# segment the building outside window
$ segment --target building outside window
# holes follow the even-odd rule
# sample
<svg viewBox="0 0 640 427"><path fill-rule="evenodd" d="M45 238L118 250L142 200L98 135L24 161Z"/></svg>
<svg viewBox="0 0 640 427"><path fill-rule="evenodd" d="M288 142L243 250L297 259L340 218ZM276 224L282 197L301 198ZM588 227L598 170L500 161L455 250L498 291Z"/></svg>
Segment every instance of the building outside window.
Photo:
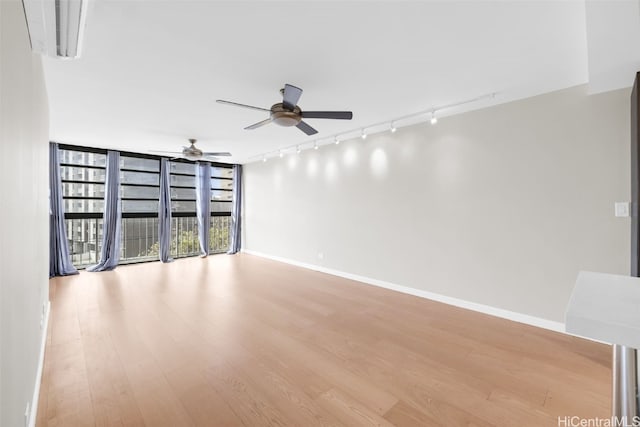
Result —
<svg viewBox="0 0 640 427"><path fill-rule="evenodd" d="M158 260L157 250L154 254L153 248L158 246L158 219L160 159L142 155L126 154L120 154L120 192L122 212L120 255L120 263L125 263Z"/></svg>
<svg viewBox="0 0 640 427"><path fill-rule="evenodd" d="M64 145L60 145L61 175L67 234L73 264L79 269L97 263L100 255L102 236L102 217L104 209L106 150ZM120 264L158 260L159 251L158 234L158 216L160 157L141 154L120 152L120 192L122 211ZM184 160L173 160L169 162L170 176L172 217L171 232L171 257L176 258L199 255L195 192L195 163ZM213 164L211 179L211 205L210 254L223 253L229 249L233 179L232 165Z"/></svg>
<svg viewBox="0 0 640 427"><path fill-rule="evenodd" d="M89 150L81 151L60 149L62 191L64 203L67 236L73 264L81 267L97 263L100 253L102 237L102 216L104 205L106 150Z"/></svg>

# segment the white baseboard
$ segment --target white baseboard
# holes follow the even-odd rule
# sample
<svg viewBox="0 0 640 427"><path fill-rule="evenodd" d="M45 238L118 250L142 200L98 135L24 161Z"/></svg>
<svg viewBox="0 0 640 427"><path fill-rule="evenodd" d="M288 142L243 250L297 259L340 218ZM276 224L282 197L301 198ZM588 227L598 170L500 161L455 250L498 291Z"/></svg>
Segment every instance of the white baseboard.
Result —
<svg viewBox="0 0 640 427"><path fill-rule="evenodd" d="M38 408L38 404L41 384L42 378L46 343L50 310L50 302L47 300L46 310L42 330L41 345L37 370L34 392L31 403L29 418L29 427L35 427Z"/></svg>
<svg viewBox="0 0 640 427"><path fill-rule="evenodd" d="M376 286L451 305L533 326L557 332L566 333L564 323L554 321L507 310L473 302L435 293L358 275L324 267L250 250L243 249L242 252L261 257L336 276Z"/></svg>

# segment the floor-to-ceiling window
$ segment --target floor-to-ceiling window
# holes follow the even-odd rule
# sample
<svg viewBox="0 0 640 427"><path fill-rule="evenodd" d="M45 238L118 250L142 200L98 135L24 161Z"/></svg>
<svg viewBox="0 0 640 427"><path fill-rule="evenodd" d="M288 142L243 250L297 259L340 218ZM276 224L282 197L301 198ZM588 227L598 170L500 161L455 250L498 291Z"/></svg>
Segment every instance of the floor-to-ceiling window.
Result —
<svg viewBox="0 0 640 427"><path fill-rule="evenodd" d="M219 167L213 166L211 169L211 216L212 214L210 233L209 237L210 241L210 253L215 253L226 252L229 248L230 238L231 215L233 195L233 169L228 167Z"/></svg>
<svg viewBox="0 0 640 427"><path fill-rule="evenodd" d="M160 159L144 155L127 154L121 153L120 160L120 192L122 208L121 239L121 250L120 263L138 262L158 259L158 215Z"/></svg>
<svg viewBox="0 0 640 427"><path fill-rule="evenodd" d="M171 257L176 258L187 256L194 256L199 254L199 248L197 228L195 181L195 164L191 162L176 160L170 161L170 187L172 211L171 236Z"/></svg>
<svg viewBox="0 0 640 427"><path fill-rule="evenodd" d="M102 224L106 155L107 150L65 145L61 145L61 173L67 232L72 261L78 269L98 262L102 237ZM157 260L159 248L158 237L158 213L160 157L136 153L120 152L120 192L122 207L121 246L120 263L127 263ZM195 195L195 163L185 160L175 159L170 162L171 206L172 210L171 245L171 257L176 258L199 255ZM229 246L230 224L233 180L232 166L214 163L212 167L211 188L211 206L210 253L225 253Z"/></svg>
<svg viewBox="0 0 640 427"><path fill-rule="evenodd" d="M62 190L64 203L66 227L72 262L77 268L97 263L100 253L102 238L102 218L104 206L106 151L102 150L84 148L81 150L61 147L60 154Z"/></svg>

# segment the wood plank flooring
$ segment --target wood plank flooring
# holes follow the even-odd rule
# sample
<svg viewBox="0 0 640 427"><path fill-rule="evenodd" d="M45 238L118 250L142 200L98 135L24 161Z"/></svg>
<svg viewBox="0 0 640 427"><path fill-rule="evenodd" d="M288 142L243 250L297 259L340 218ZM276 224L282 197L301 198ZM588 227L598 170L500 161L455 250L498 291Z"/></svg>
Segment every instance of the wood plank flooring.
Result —
<svg viewBox="0 0 640 427"><path fill-rule="evenodd" d="M107 426L447 426L558 426L558 416L603 417L610 416L610 347L336 277L244 254L184 259L168 264L155 263L121 266L111 272L82 274L50 280L51 313L37 422L40 427Z"/></svg>

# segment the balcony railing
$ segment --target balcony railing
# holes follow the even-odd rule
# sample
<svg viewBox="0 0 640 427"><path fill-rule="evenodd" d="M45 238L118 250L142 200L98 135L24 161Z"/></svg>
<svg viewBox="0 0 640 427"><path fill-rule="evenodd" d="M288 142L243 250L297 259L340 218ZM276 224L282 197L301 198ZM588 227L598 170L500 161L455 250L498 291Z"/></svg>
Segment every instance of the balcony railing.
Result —
<svg viewBox="0 0 640 427"><path fill-rule="evenodd" d="M72 263L77 268L83 268L97 263L100 255L102 240L103 219L99 218L83 218L81 219L66 219L66 225L68 244Z"/></svg>
<svg viewBox="0 0 640 427"><path fill-rule="evenodd" d="M157 260L159 252L158 231L158 218L123 218L121 224L121 235L120 264ZM72 262L78 269L97 263L100 255L102 239L102 219L88 218L66 220L67 231ZM173 258L178 258L199 255L200 251L197 232L197 217L173 217L171 227L171 242L170 253ZM210 254L223 253L229 249L231 216L212 216L210 232Z"/></svg>
<svg viewBox="0 0 640 427"><path fill-rule="evenodd" d="M121 237L120 260L121 264L158 260L158 240L158 218L122 218L121 223Z"/></svg>
<svg viewBox="0 0 640 427"><path fill-rule="evenodd" d="M209 235L209 246L210 254L220 253L224 253L229 250L230 242L231 216L211 216L211 225Z"/></svg>

